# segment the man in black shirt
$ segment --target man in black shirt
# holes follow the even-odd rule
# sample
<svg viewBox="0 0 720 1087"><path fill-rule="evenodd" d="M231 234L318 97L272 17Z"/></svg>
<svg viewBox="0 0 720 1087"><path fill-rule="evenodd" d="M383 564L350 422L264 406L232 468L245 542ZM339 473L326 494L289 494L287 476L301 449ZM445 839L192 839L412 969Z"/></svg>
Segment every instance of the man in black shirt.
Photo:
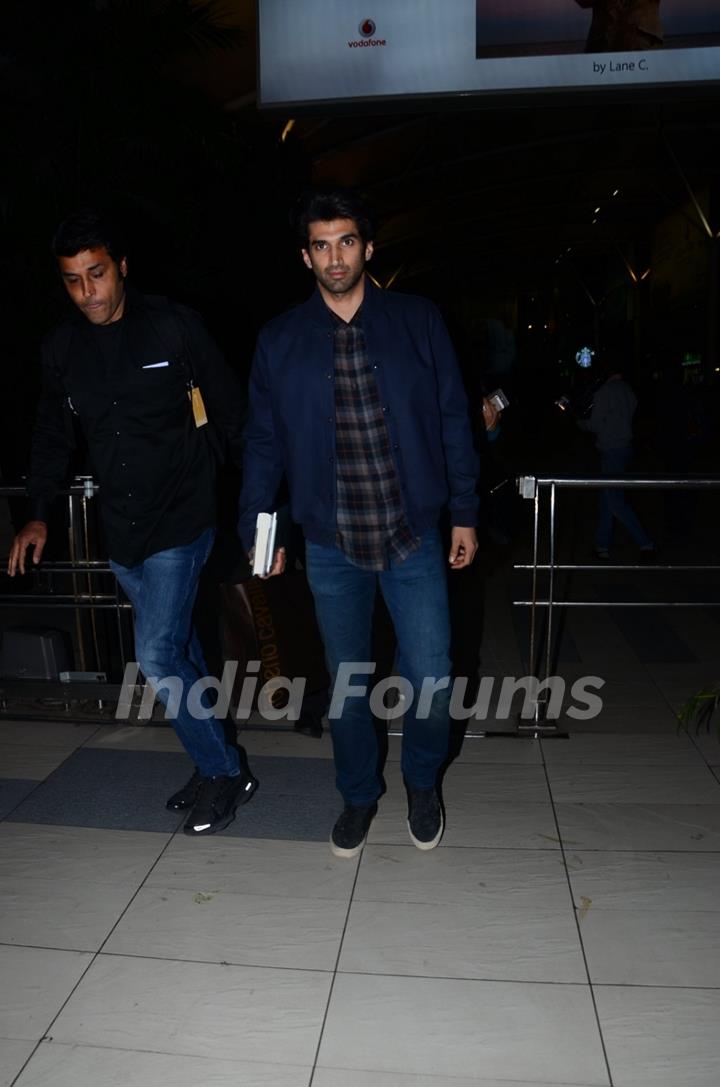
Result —
<svg viewBox="0 0 720 1087"><path fill-rule="evenodd" d="M48 507L65 481L72 449L70 415L75 416L86 438L92 466L100 484L100 502L111 567L134 608L136 654L139 666L167 707L171 689L160 684L168 676L181 679L182 694L172 710L174 728L196 768L188 783L166 802L171 811L191 810L184 831L191 835L210 834L228 825L238 804L249 800L257 786L203 695L200 713L188 706L188 690L208 672L191 619L200 573L214 542L216 453L207 416L237 463L241 460L242 391L196 313L165 299L144 296L126 287L127 261L110 225L94 212L80 212L63 221L52 244L63 283L79 313L50 332L43 345L43 384L34 433L28 490L32 517L15 539L8 563L8 574L24 573L28 548L36 565L46 544Z"/></svg>

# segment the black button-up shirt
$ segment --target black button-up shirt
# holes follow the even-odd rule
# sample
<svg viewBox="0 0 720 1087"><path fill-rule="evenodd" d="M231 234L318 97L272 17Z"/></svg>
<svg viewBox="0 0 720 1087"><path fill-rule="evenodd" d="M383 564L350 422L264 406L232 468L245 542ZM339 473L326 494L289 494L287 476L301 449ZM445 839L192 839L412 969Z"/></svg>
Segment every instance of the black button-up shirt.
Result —
<svg viewBox="0 0 720 1087"><path fill-rule="evenodd" d="M109 557L124 566L134 566L156 552L189 543L215 522L215 478L219 449L225 444L236 464L241 462L241 434L245 407L242 389L196 313L163 299L149 298L130 292L122 319L109 326L93 326L81 315L50 333L43 347L43 385L34 434L28 490L33 518L47 520L48 505L65 483L71 451L68 414L73 413L86 439L92 468L100 487L100 501ZM197 429L187 393L191 380L200 388L211 423Z"/></svg>

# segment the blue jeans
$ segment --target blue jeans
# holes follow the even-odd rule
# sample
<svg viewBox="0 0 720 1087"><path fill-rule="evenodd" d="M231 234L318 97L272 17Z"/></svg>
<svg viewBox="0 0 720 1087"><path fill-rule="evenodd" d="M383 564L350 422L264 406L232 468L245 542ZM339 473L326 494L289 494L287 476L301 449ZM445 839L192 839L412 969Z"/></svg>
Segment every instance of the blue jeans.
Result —
<svg viewBox="0 0 720 1087"><path fill-rule="evenodd" d="M627 502L622 490L615 488L608 488L600 491L599 502L599 515L596 532L595 545L598 550L609 550L612 536L613 518L617 518L625 527L639 548L653 548L653 542L644 530L637 517ZM633 452L631 446L600 452L600 462L601 474L611 476L620 476L625 473Z"/></svg>
<svg viewBox="0 0 720 1087"><path fill-rule="evenodd" d="M146 679L181 678L182 692L177 715L173 722L175 730L186 751L201 774L208 777L237 775L240 771L237 751L226 744L222 724L212 717L198 721L187 709L187 694L196 679L207 676L207 668L192 619L200 574L213 546L214 530L208 529L189 544L155 553L134 567L125 567L110 560L110 567L133 606L135 626L135 651L138 664ZM157 697L167 706L170 691L161 687ZM206 691L200 700L203 706L210 707L209 695Z"/></svg>
<svg viewBox="0 0 720 1087"><path fill-rule="evenodd" d="M450 633L446 581L446 555L438 532L423 536L421 546L403 562L391 561L391 569L377 573L353 566L338 548L329 548L308 542L306 556L308 580L311 588L333 690L340 663L370 661L372 617L377 580L393 621L398 645L395 671L411 683L415 696L404 716L402 756L402 772L410 789L434 787L439 769L448 754L450 688L435 693L427 720L418 720L415 714L419 690L426 676L441 679L450 676ZM334 751L337 787L347 805L371 806L382 792L378 768L378 746L368 694L346 698L340 717L330 720ZM370 685L368 675L357 675L350 683Z"/></svg>

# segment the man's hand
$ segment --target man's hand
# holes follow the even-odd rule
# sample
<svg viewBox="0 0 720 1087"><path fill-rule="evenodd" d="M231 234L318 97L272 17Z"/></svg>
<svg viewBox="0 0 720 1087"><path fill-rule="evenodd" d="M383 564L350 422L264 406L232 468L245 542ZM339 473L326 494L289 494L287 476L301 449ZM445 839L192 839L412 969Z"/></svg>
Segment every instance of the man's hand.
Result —
<svg viewBox="0 0 720 1087"><path fill-rule="evenodd" d="M449 563L453 569L460 569L468 566L472 563L478 548L476 529L472 527L453 527L451 535L451 547L449 557Z"/></svg>
<svg viewBox="0 0 720 1087"><path fill-rule="evenodd" d="M283 573L285 569L286 561L286 549L282 547L275 551L273 564L267 575L256 575L265 579ZM248 552L248 558L252 568L254 560L254 548Z"/></svg>
<svg viewBox="0 0 720 1087"><path fill-rule="evenodd" d="M32 562L35 566L40 562L47 538L47 526L45 522L37 520L28 522L17 535L14 541L9 555L7 572L13 578L18 568L21 574L26 574L25 561L27 549L32 546L33 550Z"/></svg>

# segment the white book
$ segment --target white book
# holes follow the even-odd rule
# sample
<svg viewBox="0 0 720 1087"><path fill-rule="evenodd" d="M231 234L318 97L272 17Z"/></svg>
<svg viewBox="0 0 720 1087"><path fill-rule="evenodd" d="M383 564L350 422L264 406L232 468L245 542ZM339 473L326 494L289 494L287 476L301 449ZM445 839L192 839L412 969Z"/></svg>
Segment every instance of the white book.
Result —
<svg viewBox="0 0 720 1087"><path fill-rule="evenodd" d="M257 515L254 550L253 574L264 576L268 574L272 568L275 549L275 543L277 520L277 514L262 512Z"/></svg>

